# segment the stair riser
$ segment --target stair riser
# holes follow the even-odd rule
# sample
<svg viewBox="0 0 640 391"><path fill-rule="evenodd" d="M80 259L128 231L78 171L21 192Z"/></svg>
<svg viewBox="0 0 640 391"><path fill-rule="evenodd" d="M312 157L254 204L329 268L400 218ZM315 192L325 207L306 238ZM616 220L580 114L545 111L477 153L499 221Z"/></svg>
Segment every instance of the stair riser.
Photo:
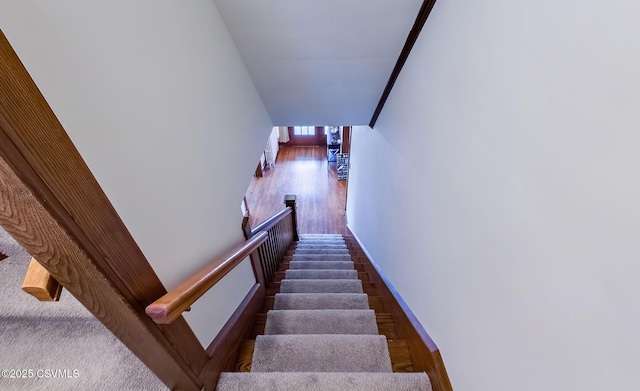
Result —
<svg viewBox="0 0 640 391"><path fill-rule="evenodd" d="M296 269L294 270L287 270L285 274L285 279L358 279L358 272L355 270L327 270L305 269Z"/></svg>
<svg viewBox="0 0 640 391"><path fill-rule="evenodd" d="M301 245L333 245L331 244L338 245L342 245L346 246L348 243L344 241L340 240L308 240L304 241L301 241L296 243L292 243L292 246Z"/></svg>
<svg viewBox="0 0 640 391"><path fill-rule="evenodd" d="M386 338L382 336L362 335L280 335L276 336L258 336L256 339L251 372L392 372L392 370Z"/></svg>
<svg viewBox="0 0 640 391"><path fill-rule="evenodd" d="M356 303L353 301L349 301L340 305L333 303L327 303L327 300L320 301L315 309L373 309L378 314L387 312L381 297L377 296L370 296L368 298L366 293L361 303ZM264 304L260 311L265 314L270 310L275 309L302 309L295 307L295 299L292 304L289 302L285 303L281 299L278 304L281 306L276 307L276 302L275 295L294 295L299 296L305 294L283 294L276 292L266 295ZM318 294L310 294L314 296ZM304 304L308 306L308 302ZM352 308L348 306L352 304Z"/></svg>
<svg viewBox="0 0 640 391"><path fill-rule="evenodd" d="M430 383L425 373L394 373L390 374L370 373L289 373L285 374L279 373L259 373L223 373L218 384L218 391L236 391L241 390L264 391L289 391L312 390L335 391L425 391L431 390Z"/></svg>
<svg viewBox="0 0 640 391"><path fill-rule="evenodd" d="M369 299L366 294L287 294L279 293L275 295L273 303L270 309L282 310L323 309L353 309L357 310L370 308Z"/></svg>
<svg viewBox="0 0 640 391"><path fill-rule="evenodd" d="M398 339L398 337L392 315L388 313L375 313L377 328L380 335L384 335L387 339L396 340ZM265 312L256 314L253 331L250 338L255 339L257 335L261 335L265 334L265 327L267 315ZM298 310L306 311L313 310L357 310L366 309L366 303L364 308L308 308L308 307L293 309L281 309L285 311ZM267 312L273 310L271 307Z"/></svg>
<svg viewBox="0 0 640 391"><path fill-rule="evenodd" d="M287 255L283 257L283 261L326 261L324 260L331 261L352 261L352 257L348 254L325 254L321 255L311 254L297 254L295 255Z"/></svg>
<svg viewBox="0 0 640 391"><path fill-rule="evenodd" d="M290 268L295 269L300 269L304 268L309 269L320 269L325 270L329 269L350 270L354 269L360 272L366 272L364 264L349 262L344 262L345 266L346 264L353 265L347 268L335 267L314 267L314 265L322 265L326 263L325 261L310 262L304 261L295 261L298 263L306 262L309 266L307 267L302 266L298 266L290 267L292 262L283 262L280 266L279 271L283 272Z"/></svg>
<svg viewBox="0 0 640 391"><path fill-rule="evenodd" d="M340 237L301 237L299 241L293 243L302 243L312 241L339 241L346 242L344 238Z"/></svg>
<svg viewBox="0 0 640 391"><path fill-rule="evenodd" d="M364 282L362 283L368 282L372 282L369 274L365 272L361 272L355 269L357 273L355 278L359 279ZM275 273L273 282L277 283L286 278L286 273L285 275L286 270L285 270L281 271L278 271ZM296 270L314 270L312 269L293 269ZM330 269L326 269L324 270L320 270L323 271L332 270ZM289 277L289 279L295 279L295 277ZM357 268L358 264L353 266ZM343 271L350 272L349 270L345 270ZM321 277L313 277L316 278L320 278L321 280Z"/></svg>
<svg viewBox="0 0 640 391"><path fill-rule="evenodd" d="M310 249L317 249L321 250L328 249L341 249L346 250L349 248L345 245L335 244L309 244L305 245L301 244L302 245L292 246L290 248L291 250Z"/></svg>
<svg viewBox="0 0 640 391"><path fill-rule="evenodd" d="M293 261L289 263L289 268L294 269L328 269L351 270L355 268L353 262L337 261L338 262L328 261Z"/></svg>
<svg viewBox="0 0 640 391"><path fill-rule="evenodd" d="M306 309L302 310L277 310L269 311L267 316L264 335L301 334L340 334L363 335L378 335L378 330L376 316L373 310L315 310Z"/></svg>
<svg viewBox="0 0 640 391"><path fill-rule="evenodd" d="M348 247L347 242L337 241L305 241L307 242L302 242L292 243L291 247L316 246L329 246Z"/></svg>
<svg viewBox="0 0 640 391"><path fill-rule="evenodd" d="M378 294L375 284L368 282L361 282L362 284L363 293L372 296L377 296ZM278 293L286 293L281 291L281 282L277 283L270 283L267 288L266 293L267 296L273 296ZM312 293L319 293L317 292L309 292ZM348 280L342 280L345 281L350 281ZM295 279L291 281L296 281Z"/></svg>
<svg viewBox="0 0 640 391"><path fill-rule="evenodd" d="M361 280L285 280L287 279L281 281L280 290L281 293L364 293L363 290Z"/></svg>
<svg viewBox="0 0 640 391"><path fill-rule="evenodd" d="M301 234L298 236L302 239L309 238L319 238L317 237L324 238L344 238L344 235L340 234L327 234L311 233L307 233L305 234Z"/></svg>
<svg viewBox="0 0 640 391"><path fill-rule="evenodd" d="M289 252L285 255L324 255L322 256L331 255L350 255L349 251L345 249L327 249L323 250L315 249L301 249Z"/></svg>
<svg viewBox="0 0 640 391"><path fill-rule="evenodd" d="M345 241L340 239L310 239L308 240L302 240L298 242L294 242L294 246L296 244L308 244L312 243L325 244L333 243L338 244L345 244L349 243Z"/></svg>

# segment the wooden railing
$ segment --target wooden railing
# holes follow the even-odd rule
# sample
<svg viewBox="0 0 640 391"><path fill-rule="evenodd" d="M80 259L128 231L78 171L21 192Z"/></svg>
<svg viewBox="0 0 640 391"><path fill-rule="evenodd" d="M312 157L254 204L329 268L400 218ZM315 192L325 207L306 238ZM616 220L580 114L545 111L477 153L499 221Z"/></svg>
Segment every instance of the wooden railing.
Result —
<svg viewBox="0 0 640 391"><path fill-rule="evenodd" d="M291 242L299 240L297 227L296 199L295 195L286 195L284 201L286 209L280 212L253 228L248 225L248 218L244 220L242 225L245 236L248 240L263 231L269 232L269 237L265 244L258 249L260 261L260 266L263 271L264 278L264 282L268 283L272 281L276 272L285 253ZM290 219L284 219L290 215Z"/></svg>
<svg viewBox="0 0 640 391"><path fill-rule="evenodd" d="M257 285L264 290L267 284L272 281L283 257L291 242L298 240L295 195L286 195L285 200L286 208L251 230L243 223L243 229L248 240L214 262L148 306L145 312L158 324L168 324L174 321L196 301L239 264L248 256L250 257Z"/></svg>

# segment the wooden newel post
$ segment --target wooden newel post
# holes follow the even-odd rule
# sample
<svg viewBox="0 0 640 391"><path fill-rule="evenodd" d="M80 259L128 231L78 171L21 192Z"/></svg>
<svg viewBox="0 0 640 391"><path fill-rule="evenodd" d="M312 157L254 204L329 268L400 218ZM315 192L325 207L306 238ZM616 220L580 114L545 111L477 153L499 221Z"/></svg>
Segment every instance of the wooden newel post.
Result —
<svg viewBox="0 0 640 391"><path fill-rule="evenodd" d="M285 206L287 207L291 207L292 209L292 215L293 235L293 241L299 241L298 228L297 222L296 203L296 196L294 195L285 195L284 200Z"/></svg>
<svg viewBox="0 0 640 391"><path fill-rule="evenodd" d="M251 232L252 231L251 227L249 223L249 216L244 216L242 222L242 228L243 234L246 240L248 240L250 239L252 235Z"/></svg>

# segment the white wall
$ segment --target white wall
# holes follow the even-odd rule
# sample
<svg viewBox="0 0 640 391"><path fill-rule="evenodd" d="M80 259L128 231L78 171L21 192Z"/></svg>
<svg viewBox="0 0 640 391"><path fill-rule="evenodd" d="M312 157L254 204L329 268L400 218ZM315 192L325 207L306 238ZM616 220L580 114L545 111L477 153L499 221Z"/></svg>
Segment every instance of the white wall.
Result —
<svg viewBox="0 0 640 391"><path fill-rule="evenodd" d="M75 0L48 1L40 0L2 0L0 4L0 26L8 38L165 286L170 289L243 240L240 224L242 217L238 208L270 131L273 126L213 2L209 0L194 0L187 2L149 0L94 2ZM251 269L247 262L200 300L186 317L203 344L207 346L254 283Z"/></svg>
<svg viewBox="0 0 640 391"><path fill-rule="evenodd" d="M351 227L439 345L456 391L631 390L640 389L640 282L640 76L640 2L629 0L612 2L603 0L522 2L461 0L438 1L374 129L355 127L353 134L347 216Z"/></svg>

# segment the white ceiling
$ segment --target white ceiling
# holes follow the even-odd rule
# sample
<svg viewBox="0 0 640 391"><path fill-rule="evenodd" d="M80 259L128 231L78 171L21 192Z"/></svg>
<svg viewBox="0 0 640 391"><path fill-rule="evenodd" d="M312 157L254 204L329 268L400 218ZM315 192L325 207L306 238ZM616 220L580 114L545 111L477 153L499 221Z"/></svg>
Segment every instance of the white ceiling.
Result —
<svg viewBox="0 0 640 391"><path fill-rule="evenodd" d="M275 125L365 125L369 123L423 1L420 0L214 0Z"/></svg>

